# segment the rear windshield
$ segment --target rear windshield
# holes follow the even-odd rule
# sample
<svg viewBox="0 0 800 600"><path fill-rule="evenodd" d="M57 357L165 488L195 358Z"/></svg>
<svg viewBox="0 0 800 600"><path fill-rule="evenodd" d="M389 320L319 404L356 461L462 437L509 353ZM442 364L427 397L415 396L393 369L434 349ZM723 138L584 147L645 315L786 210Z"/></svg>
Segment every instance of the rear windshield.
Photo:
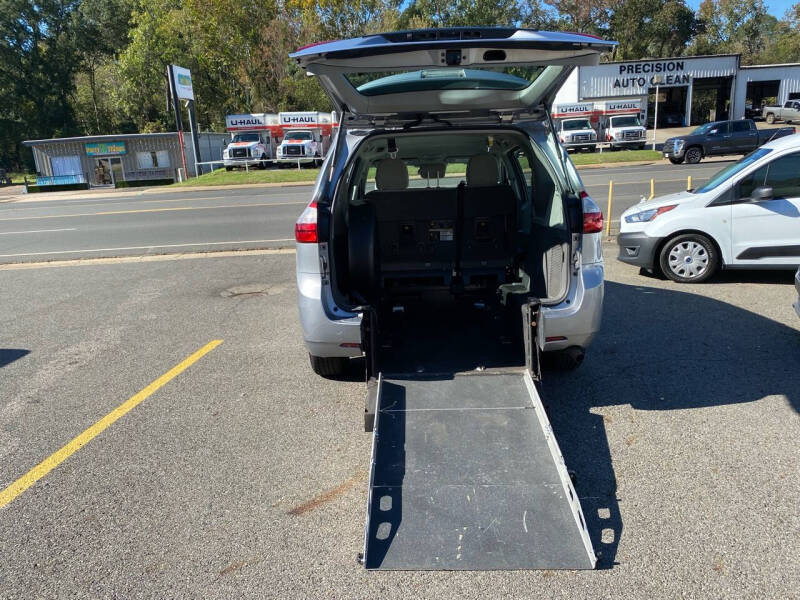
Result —
<svg viewBox="0 0 800 600"><path fill-rule="evenodd" d="M410 162L406 160L406 167L408 171L409 178L408 189L433 187L444 188L456 188L460 182L465 180L467 164L465 160L452 160L444 164L429 164L416 161ZM368 171L366 184L365 188L367 192L376 189L375 180L376 166L372 166Z"/></svg>
<svg viewBox="0 0 800 600"><path fill-rule="evenodd" d="M563 121L562 126L562 130L567 131L588 129L592 129L588 119L578 119L576 120L571 120Z"/></svg>
<svg viewBox="0 0 800 600"><path fill-rule="evenodd" d="M697 189L695 193L702 194L713 190L736 174L743 170L771 152L771 149L759 148L733 164L719 171L703 186Z"/></svg>
<svg viewBox="0 0 800 600"><path fill-rule="evenodd" d="M545 67L506 67L500 68L458 69L430 69L402 72L375 72L346 74L347 79L362 96L375 96L387 94L439 90L507 90L518 91L527 88L543 71Z"/></svg>

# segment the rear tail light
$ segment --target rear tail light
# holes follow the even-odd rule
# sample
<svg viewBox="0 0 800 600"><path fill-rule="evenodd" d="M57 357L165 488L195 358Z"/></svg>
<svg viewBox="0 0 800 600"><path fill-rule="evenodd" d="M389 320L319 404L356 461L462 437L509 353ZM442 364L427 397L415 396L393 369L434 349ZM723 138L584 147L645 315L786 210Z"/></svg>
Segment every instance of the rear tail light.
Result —
<svg viewBox="0 0 800 600"><path fill-rule="evenodd" d="M301 214L295 225L295 238L297 243L318 243L317 212L317 205L316 201L312 201Z"/></svg>
<svg viewBox="0 0 800 600"><path fill-rule="evenodd" d="M602 232L604 223L602 212L585 190L580 192L579 196L583 202L583 233L585 234Z"/></svg>

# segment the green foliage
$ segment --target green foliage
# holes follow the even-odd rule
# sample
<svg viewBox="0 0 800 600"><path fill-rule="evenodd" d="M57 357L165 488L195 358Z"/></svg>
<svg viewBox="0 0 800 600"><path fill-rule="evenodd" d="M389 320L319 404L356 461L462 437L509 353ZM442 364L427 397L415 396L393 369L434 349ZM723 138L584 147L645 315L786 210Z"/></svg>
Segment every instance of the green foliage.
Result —
<svg viewBox="0 0 800 600"><path fill-rule="evenodd" d="M174 119L166 99L166 69L170 63L188 67L193 75L199 128L221 130L226 113L292 110L330 110L331 105L319 84L288 59L288 53L306 43L406 28L507 25L584 32L619 40L616 60L689 54L742 53L744 63L800 62L800 3L795 4L781 20L767 15L763 0L704 0L695 13L681 0L0 0L0 167L32 169L32 154L20 144L21 140L83 134L168 131L174 129Z"/></svg>

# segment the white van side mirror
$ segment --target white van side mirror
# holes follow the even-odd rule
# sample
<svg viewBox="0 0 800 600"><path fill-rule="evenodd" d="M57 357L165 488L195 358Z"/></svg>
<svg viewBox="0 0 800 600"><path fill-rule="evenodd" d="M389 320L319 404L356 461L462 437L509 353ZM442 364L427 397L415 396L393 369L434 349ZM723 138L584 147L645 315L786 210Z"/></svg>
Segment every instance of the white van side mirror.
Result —
<svg viewBox="0 0 800 600"><path fill-rule="evenodd" d="M768 186L762 186L757 188L752 192L751 197L751 202L761 202L771 200L773 199L773 188Z"/></svg>

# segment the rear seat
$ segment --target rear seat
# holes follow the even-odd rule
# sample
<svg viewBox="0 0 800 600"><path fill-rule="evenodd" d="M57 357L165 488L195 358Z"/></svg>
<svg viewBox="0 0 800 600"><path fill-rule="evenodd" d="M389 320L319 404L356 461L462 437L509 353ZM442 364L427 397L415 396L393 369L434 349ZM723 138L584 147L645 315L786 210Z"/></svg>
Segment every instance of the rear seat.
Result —
<svg viewBox="0 0 800 600"><path fill-rule="evenodd" d="M376 172L376 190L366 194L366 201L375 208L380 258L381 282L394 278L417 278L423 283L449 285L456 260L455 229L457 210L457 189L424 188L408 190L408 168L401 159L384 159L378 164ZM439 174L440 168L436 165L429 174L426 170L425 175Z"/></svg>
<svg viewBox="0 0 800 600"><path fill-rule="evenodd" d="M463 237L461 253L461 267L466 284L475 275L498 275L498 281L502 281L507 267L512 265L515 252L515 242L517 201L516 196L511 186L499 184L499 173L497 160L489 153L472 156L467 165L467 185L464 190L463 205Z"/></svg>

